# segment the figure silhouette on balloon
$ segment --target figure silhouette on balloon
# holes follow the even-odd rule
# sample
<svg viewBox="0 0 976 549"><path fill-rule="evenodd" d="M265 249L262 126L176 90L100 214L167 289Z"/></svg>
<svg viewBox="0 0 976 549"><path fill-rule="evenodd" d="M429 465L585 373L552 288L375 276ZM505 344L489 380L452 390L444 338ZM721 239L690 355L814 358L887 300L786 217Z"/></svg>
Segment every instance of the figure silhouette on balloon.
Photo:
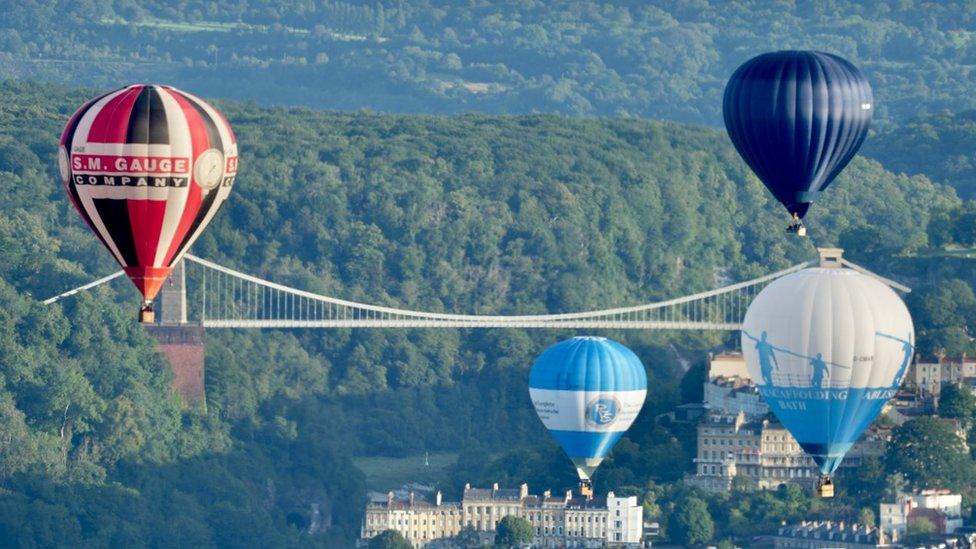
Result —
<svg viewBox="0 0 976 549"><path fill-rule="evenodd" d="M840 364L824 360L822 353L817 352L815 356L806 356L772 344L768 340L768 333L763 330L758 338L743 330L744 335L755 342L762 380L765 385L775 386L773 375L774 370L780 370L780 366L776 356L777 352L797 357L806 360L811 367L810 386L818 389L823 387L825 377L830 377L830 365L849 370L850 366ZM907 370L914 352L914 346L909 339L903 339L876 331L877 336L901 343L904 356L898 371L894 378L895 382L893 387L899 386Z"/></svg>

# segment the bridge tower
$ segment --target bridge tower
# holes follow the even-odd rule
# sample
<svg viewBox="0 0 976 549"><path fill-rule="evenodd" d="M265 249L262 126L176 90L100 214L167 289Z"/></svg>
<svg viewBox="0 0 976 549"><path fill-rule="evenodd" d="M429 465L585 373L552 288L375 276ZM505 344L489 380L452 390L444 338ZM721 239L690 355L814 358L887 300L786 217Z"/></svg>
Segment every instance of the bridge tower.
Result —
<svg viewBox="0 0 976 549"><path fill-rule="evenodd" d="M156 341L158 350L167 358L173 374L172 388L188 406L205 406L204 361L204 327L199 323L192 323L187 321L186 282L184 262L180 260L173 268L170 276L161 289L158 306L161 311L156 324L147 324L146 328Z"/></svg>

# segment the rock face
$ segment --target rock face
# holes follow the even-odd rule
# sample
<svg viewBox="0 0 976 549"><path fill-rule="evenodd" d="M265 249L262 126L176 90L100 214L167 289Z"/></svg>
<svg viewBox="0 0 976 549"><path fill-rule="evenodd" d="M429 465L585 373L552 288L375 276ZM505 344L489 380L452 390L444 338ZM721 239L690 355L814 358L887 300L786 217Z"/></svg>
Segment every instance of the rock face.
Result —
<svg viewBox="0 0 976 549"><path fill-rule="evenodd" d="M172 388L188 406L205 406L204 363L204 329L201 325L183 324L181 325L147 325L146 330L157 340L157 348L168 359L173 373Z"/></svg>

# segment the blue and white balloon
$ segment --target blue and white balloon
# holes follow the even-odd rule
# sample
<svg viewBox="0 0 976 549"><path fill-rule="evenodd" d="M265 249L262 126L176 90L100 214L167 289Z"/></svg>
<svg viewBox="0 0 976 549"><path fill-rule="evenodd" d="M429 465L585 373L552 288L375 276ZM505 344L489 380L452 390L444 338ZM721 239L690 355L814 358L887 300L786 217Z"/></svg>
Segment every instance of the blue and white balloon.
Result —
<svg viewBox="0 0 976 549"><path fill-rule="evenodd" d="M595 470L636 418L645 401L647 381L645 369L637 356L629 349L617 342L601 337L577 337L552 345L538 357L531 370L529 383L531 400L541 420L574 463L581 480L588 481Z"/></svg>
<svg viewBox="0 0 976 549"><path fill-rule="evenodd" d="M838 466L846 453L894 395L906 374L914 353L914 327L906 306L890 287L874 278L849 269L833 268L810 268L778 279L762 290L751 304L744 319L741 337L744 358L749 372L772 411L818 465L822 475L830 475Z"/></svg>

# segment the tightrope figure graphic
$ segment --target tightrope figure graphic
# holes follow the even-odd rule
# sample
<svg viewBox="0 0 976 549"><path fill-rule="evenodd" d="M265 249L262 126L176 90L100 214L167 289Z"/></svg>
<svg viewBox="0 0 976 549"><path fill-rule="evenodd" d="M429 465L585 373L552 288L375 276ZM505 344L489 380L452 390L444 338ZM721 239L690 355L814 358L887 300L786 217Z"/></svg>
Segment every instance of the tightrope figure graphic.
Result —
<svg viewBox="0 0 976 549"><path fill-rule="evenodd" d="M810 359L810 364L813 368L813 372L811 382L811 386L818 389L822 387L824 375L829 375L828 367L822 356L822 353L817 353L815 357Z"/></svg>
<svg viewBox="0 0 976 549"><path fill-rule="evenodd" d="M901 343L904 354L903 360L895 377L893 386L896 387L900 385L900 383L905 375L914 355L914 346L911 342L911 333L907 334L907 339L903 339L887 334L879 332L875 332L877 336L892 340Z"/></svg>
<svg viewBox="0 0 976 549"><path fill-rule="evenodd" d="M824 360L822 353L818 353L815 357L808 356L791 351L787 349L775 346L767 340L768 336L767 331L762 331L758 339L744 330L742 334L756 342L755 347L759 355L760 370L764 383L768 385L773 385L772 377L774 365L776 370L782 369L776 357L776 352L802 359L810 364L813 368L813 373L811 381L811 386L822 388L824 376L829 376L829 366L849 370L850 366Z"/></svg>
<svg viewBox="0 0 976 549"><path fill-rule="evenodd" d="M761 333L761 340L757 341L755 347L758 353L762 377L765 384L769 385L773 385L772 376L774 364L777 370L779 365L775 355L774 348L771 344L767 342L767 331Z"/></svg>

